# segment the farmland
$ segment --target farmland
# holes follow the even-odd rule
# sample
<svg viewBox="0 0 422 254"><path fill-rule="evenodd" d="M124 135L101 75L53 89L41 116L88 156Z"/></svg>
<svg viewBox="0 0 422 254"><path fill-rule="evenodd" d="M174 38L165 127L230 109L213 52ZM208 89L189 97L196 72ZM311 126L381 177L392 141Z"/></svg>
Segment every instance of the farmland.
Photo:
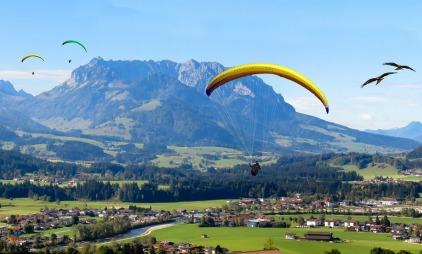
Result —
<svg viewBox="0 0 422 254"><path fill-rule="evenodd" d="M293 240L285 240L285 233L295 233L299 236L303 236L309 229L286 228L288 229L272 228L223 227L215 228L205 228L192 224L183 224L156 231L151 234L159 240L163 241L186 242L190 242L207 246L211 246L219 244L232 250L246 251L262 249L266 241L270 238L274 241L275 247L279 248L283 254L302 254L313 253L317 254L335 248L340 250L342 254L370 253L371 249L377 246L394 250L406 250L411 251L416 254L421 249L420 245L409 244L401 241L396 241L392 240L389 234L377 234L366 232L347 232L342 229L327 229L325 228L311 229L311 231L327 232L328 231L333 232L334 236L346 241L342 243L335 243L317 242ZM202 238L201 234L206 234L209 238Z"/></svg>

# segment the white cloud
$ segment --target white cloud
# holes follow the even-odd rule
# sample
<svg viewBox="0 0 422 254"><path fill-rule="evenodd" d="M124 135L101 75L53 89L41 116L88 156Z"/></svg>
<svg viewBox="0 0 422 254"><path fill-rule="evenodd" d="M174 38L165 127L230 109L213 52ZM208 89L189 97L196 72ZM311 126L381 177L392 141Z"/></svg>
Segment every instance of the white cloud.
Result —
<svg viewBox="0 0 422 254"><path fill-rule="evenodd" d="M377 102L383 102L387 101L387 99L386 97L378 96L359 96L355 97L352 97L351 99L358 102L364 102L368 103Z"/></svg>
<svg viewBox="0 0 422 254"><path fill-rule="evenodd" d="M363 120L370 121L373 119L372 115L368 113L361 113L359 116L359 118Z"/></svg>
<svg viewBox="0 0 422 254"><path fill-rule="evenodd" d="M71 73L71 70L67 70L59 69L55 70L47 69L41 69L39 70L34 70L35 75L32 75L32 71L12 70L0 70L0 80L34 80L34 79L38 80L53 81L59 83L63 82L69 78Z"/></svg>
<svg viewBox="0 0 422 254"><path fill-rule="evenodd" d="M314 98L313 97L305 96L300 96L300 97L285 99L287 103L291 104L296 110L301 111L307 111L312 110L318 107L319 106L320 108L320 102Z"/></svg>

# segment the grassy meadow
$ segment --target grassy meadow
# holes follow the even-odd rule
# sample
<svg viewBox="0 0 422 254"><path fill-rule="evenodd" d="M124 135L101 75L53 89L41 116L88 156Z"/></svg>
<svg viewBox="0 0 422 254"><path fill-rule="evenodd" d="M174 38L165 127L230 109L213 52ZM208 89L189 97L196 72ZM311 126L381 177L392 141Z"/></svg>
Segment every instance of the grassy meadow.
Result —
<svg viewBox="0 0 422 254"><path fill-rule="evenodd" d="M0 202L1 206L0 211L0 217L4 217L13 214L26 214L37 213L42 209L47 207L50 208L75 208L73 207L86 208L84 207L102 209L106 207L127 207L130 205L134 205L146 207L152 206L151 207L156 210L167 210L171 211L175 209L202 210L209 207L219 207L226 203L226 200L191 201L185 202L155 203L131 203L108 201L72 201L50 202L39 200L34 200L27 198L5 199L0 197Z"/></svg>
<svg viewBox="0 0 422 254"><path fill-rule="evenodd" d="M342 229L329 229L325 228L311 229L304 229L290 228L286 229L274 228L246 228L248 227L202 228L192 224L181 224L175 226L159 230L152 232L152 235L163 241L186 242L190 242L207 246L214 246L218 244L228 248L232 251L247 251L263 249L265 242L270 238L274 241L274 245L284 254L322 254L326 251L335 248L340 250L342 254L369 254L371 249L375 247L381 247L390 249L395 251L406 250L416 254L422 249L422 245L410 244L400 241L392 240L389 234L377 234L365 232L347 232ZM334 237L337 237L344 241L343 243L333 243L293 240L285 240L285 233L295 233L299 236L303 236L308 231L328 232L333 232ZM207 234L208 238L202 238L201 234Z"/></svg>
<svg viewBox="0 0 422 254"><path fill-rule="evenodd" d="M397 169L391 165L383 164L379 163L381 164L376 164L373 166L371 166L361 169L354 165L347 165L341 166L345 171L350 172L354 171L355 172L364 177L365 180L373 179L377 176L389 177L391 178L403 180L408 181L418 181L416 182L422 181L422 176L408 176L399 174ZM337 165L332 165L335 166Z"/></svg>

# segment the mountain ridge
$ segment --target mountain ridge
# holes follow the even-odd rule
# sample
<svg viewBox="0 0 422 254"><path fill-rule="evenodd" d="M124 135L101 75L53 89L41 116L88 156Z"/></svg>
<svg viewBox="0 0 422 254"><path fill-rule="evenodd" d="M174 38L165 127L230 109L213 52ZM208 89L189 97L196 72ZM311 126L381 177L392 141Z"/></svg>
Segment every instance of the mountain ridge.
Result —
<svg viewBox="0 0 422 254"><path fill-rule="evenodd" d="M410 149L417 144L401 140L389 141L384 137L376 137L337 124L331 123L299 113L268 85L260 78L253 76L240 79L229 83L220 90L221 98L207 97L204 93L206 84L215 75L226 68L218 62L199 62L191 59L183 63L177 63L169 60L153 61L134 60L130 61L107 61L99 57L92 59L89 63L74 70L69 80L51 90L31 99L31 103L23 104L24 111L41 123L51 128L63 131L75 129L88 134L115 135L124 139L139 142L167 142L180 145L202 145L206 144L223 145L235 141L234 135L227 130L227 126L220 127L221 117L217 117L222 103L235 112L235 117L240 126L246 126L253 117L250 104L266 105L272 103L277 107L270 124L258 113L258 120L265 131L271 132L275 131L278 135L332 143L342 139L355 140L369 145L386 146ZM333 130L326 131L327 125L344 134L333 134ZM320 149L318 144L312 145L314 151ZM311 121L315 126L302 126ZM218 133L211 138L206 136ZM269 125L273 125L272 129L268 128ZM56 125L61 122L62 127ZM293 150L300 150L299 146ZM346 132L354 134L349 136Z"/></svg>
<svg viewBox="0 0 422 254"><path fill-rule="evenodd" d="M24 98L18 103L13 103L7 109L18 111L23 116L50 131L55 132L102 137L116 138L129 143L158 144L184 146L217 146L241 149L249 146L253 136L251 121L256 121L259 130L255 147L256 151L291 152L309 152L316 153L333 151L338 152L354 151L391 152L414 149L419 143L411 140L371 134L353 129L298 112L259 77L253 76L242 78L229 83L219 89L218 96L207 97L204 92L207 82L215 75L226 68L218 62L198 62L192 59L180 64L169 60L156 61L124 60L112 61L97 57L73 71L69 80L37 96ZM239 134L234 131L223 117L225 110L233 111L230 120L238 126ZM269 117L266 107L274 110ZM245 133L243 140L239 136L240 131ZM255 110L253 105L259 105Z"/></svg>
<svg viewBox="0 0 422 254"><path fill-rule="evenodd" d="M396 128L388 129L369 130L365 130L371 133L385 135L389 136L406 138L415 140L419 142L422 142L422 123L417 121L413 121L411 122L405 126Z"/></svg>

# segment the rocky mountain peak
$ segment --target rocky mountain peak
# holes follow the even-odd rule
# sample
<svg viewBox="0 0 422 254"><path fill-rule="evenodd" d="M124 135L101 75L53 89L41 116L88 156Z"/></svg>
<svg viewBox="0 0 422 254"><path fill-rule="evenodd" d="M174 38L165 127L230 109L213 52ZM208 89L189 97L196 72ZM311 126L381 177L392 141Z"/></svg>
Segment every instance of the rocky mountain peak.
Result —
<svg viewBox="0 0 422 254"><path fill-rule="evenodd" d="M17 97L28 98L33 96L27 93L23 90L16 91L16 90L10 81L0 80L0 95L7 96Z"/></svg>

